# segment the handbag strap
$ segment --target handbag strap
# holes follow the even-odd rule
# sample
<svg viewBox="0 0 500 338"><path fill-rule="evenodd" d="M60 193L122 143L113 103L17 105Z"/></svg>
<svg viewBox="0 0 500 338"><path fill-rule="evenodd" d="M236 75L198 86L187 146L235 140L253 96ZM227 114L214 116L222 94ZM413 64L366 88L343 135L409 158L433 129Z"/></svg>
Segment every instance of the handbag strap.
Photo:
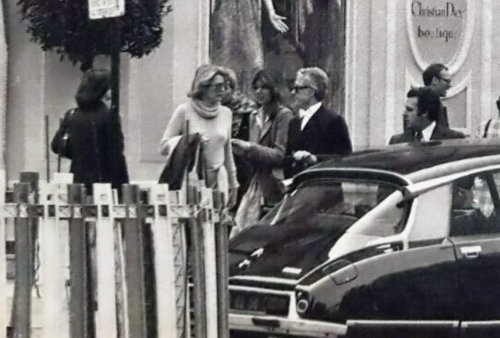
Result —
<svg viewBox="0 0 500 338"><path fill-rule="evenodd" d="M484 135L483 133L483 138L487 138L487 136L491 122L492 122L492 119L490 119L485 126Z"/></svg>

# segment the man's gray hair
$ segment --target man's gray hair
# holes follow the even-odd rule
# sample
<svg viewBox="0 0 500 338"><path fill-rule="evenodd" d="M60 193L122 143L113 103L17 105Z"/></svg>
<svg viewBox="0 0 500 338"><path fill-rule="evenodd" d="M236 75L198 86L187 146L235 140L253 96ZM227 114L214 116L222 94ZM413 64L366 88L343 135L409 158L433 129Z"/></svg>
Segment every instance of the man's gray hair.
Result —
<svg viewBox="0 0 500 338"><path fill-rule="evenodd" d="M329 84L329 80L328 76L326 72L320 68L316 67L311 67L307 68L303 68L297 72L297 77L301 76L302 77L306 77L310 80L310 84L315 91L315 97L318 101L322 101L325 98L327 89Z"/></svg>

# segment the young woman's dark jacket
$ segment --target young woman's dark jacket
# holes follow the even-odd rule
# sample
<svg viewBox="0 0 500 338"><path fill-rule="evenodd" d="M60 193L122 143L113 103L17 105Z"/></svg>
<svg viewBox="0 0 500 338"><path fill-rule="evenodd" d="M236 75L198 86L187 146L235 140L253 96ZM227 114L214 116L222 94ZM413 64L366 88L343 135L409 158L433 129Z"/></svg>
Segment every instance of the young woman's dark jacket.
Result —
<svg viewBox="0 0 500 338"><path fill-rule="evenodd" d="M122 184L129 181L125 157L123 153L124 149L124 139L119 119L103 102L99 101L94 105L76 108L70 116L66 115L61 126L52 140L51 147L54 152L58 152L58 141L64 132L65 123L68 125L71 142L71 164L70 171L74 176L74 183L85 183L88 194L92 192L91 184L100 182L111 183L113 188L121 188Z"/></svg>

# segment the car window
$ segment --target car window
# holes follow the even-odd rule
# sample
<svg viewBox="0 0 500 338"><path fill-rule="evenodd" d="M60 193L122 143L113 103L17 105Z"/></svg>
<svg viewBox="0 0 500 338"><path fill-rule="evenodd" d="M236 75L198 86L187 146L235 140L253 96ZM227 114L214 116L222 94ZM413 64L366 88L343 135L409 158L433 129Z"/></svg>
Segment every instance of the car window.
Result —
<svg viewBox="0 0 500 338"><path fill-rule="evenodd" d="M300 186L291 194L284 199L279 207L275 209L259 222L261 224L265 223L278 226L299 227L307 226L312 227L336 227L345 230L362 218L374 209L378 210L382 208L382 211L375 213L377 221L365 223L362 227L361 233L377 236L383 236L394 234L396 227L400 222L403 211L396 207L399 192L395 196L396 186L382 182L369 182L361 180L344 181L328 180L324 179L306 182ZM382 204L391 196L391 202Z"/></svg>
<svg viewBox="0 0 500 338"><path fill-rule="evenodd" d="M500 212L498 197L498 189L500 181L500 173L484 173L477 175L473 175L458 179L450 185L450 190L452 194L450 225L450 236L466 236L496 233L500 233Z"/></svg>
<svg viewBox="0 0 500 338"><path fill-rule="evenodd" d="M407 207L405 206L399 205L403 198L402 192L398 190L393 192L385 198L378 201L378 205L377 208L373 208L366 216L359 220L348 232L372 236L385 237L394 235L400 233L404 228L406 219L405 214Z"/></svg>

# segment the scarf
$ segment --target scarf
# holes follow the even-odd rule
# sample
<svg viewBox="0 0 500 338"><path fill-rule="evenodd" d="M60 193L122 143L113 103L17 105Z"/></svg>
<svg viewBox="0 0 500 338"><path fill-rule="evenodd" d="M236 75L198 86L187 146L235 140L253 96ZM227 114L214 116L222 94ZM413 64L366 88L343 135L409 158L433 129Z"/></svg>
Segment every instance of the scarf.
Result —
<svg viewBox="0 0 500 338"><path fill-rule="evenodd" d="M196 113L203 118L207 119L211 119L215 118L218 114L219 112L220 104L216 104L215 106L207 106L203 101L199 100L193 100L195 99L191 100L191 105Z"/></svg>

